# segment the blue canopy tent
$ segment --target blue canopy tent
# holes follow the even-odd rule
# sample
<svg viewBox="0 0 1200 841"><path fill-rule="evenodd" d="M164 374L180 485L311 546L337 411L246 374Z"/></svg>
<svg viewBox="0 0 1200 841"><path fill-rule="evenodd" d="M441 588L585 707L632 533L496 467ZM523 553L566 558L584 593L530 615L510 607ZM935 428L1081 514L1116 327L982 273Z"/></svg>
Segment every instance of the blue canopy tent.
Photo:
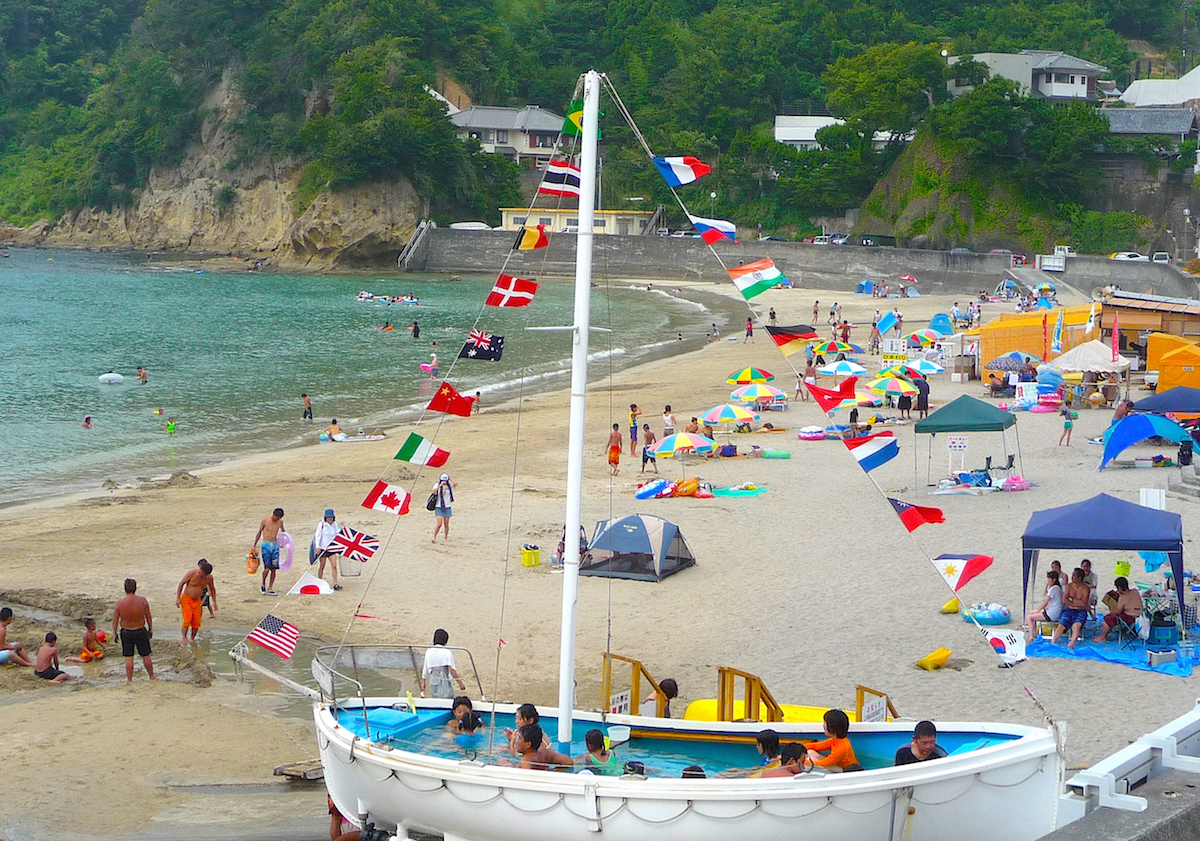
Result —
<svg viewBox="0 0 1200 841"><path fill-rule="evenodd" d="M1152 509L1105 494L1100 494L1084 501L1033 513L1022 537L1023 589L1023 616L1028 610L1031 581L1036 581L1039 552L1043 549L1157 551L1166 552L1177 586L1183 583L1183 555L1182 520L1179 514ZM1176 592L1181 616L1184 608L1184 592L1177 587Z"/></svg>
<svg viewBox="0 0 1200 841"><path fill-rule="evenodd" d="M954 327L948 314L944 313L937 313L931 319L928 328L944 336L950 336L954 334Z"/></svg>
<svg viewBox="0 0 1200 841"><path fill-rule="evenodd" d="M1101 463L1098 469L1102 470L1117 457L1119 453L1136 443L1151 437L1161 437L1178 444L1190 438L1190 434L1178 424L1160 415L1144 414L1128 416L1108 428L1104 433L1105 445Z"/></svg>
<svg viewBox="0 0 1200 841"><path fill-rule="evenodd" d="M589 554L581 563L579 575L584 575L658 581L696 563L694 556L676 525L656 516L641 514L633 514L615 520L598 522L589 549Z"/></svg>
<svg viewBox="0 0 1200 841"><path fill-rule="evenodd" d="M874 281L868 279L864 279L857 284L855 290L855 294L866 294L868 295L873 294L875 287Z"/></svg>
<svg viewBox="0 0 1200 841"><path fill-rule="evenodd" d="M1131 411L1163 414L1168 413L1182 413L1189 414L1200 413L1200 389L1178 386L1155 395L1145 398L1134 403Z"/></svg>

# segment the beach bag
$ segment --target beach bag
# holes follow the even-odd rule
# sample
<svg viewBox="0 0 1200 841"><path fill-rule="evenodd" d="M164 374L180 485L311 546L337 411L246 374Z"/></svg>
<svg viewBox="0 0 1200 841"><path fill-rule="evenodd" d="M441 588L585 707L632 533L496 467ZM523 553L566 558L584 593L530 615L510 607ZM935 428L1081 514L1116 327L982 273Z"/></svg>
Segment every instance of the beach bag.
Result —
<svg viewBox="0 0 1200 841"><path fill-rule="evenodd" d="M436 491L431 493L427 501L426 506L426 510L430 511L434 511L437 505L437 501L438 495Z"/></svg>
<svg viewBox="0 0 1200 841"><path fill-rule="evenodd" d="M247 573L253 575L258 571L260 560L259 554L257 550L252 549L248 554L246 559Z"/></svg>
<svg viewBox="0 0 1200 841"><path fill-rule="evenodd" d="M454 687L449 672L449 666L441 666L432 670L428 683L430 696L436 698L452 699L454 696Z"/></svg>
<svg viewBox="0 0 1200 841"><path fill-rule="evenodd" d="M737 455L737 445L725 444L720 447L719 453L721 457L733 457Z"/></svg>

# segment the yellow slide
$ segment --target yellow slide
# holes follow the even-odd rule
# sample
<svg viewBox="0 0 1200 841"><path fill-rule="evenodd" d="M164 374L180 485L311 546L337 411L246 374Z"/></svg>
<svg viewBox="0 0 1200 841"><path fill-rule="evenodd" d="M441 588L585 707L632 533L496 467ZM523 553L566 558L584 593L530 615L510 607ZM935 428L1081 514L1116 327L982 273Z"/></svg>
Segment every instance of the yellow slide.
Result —
<svg viewBox="0 0 1200 841"><path fill-rule="evenodd" d="M781 704L784 715L784 721L788 723L821 723L825 713L830 707ZM700 721L717 721L718 699L698 699L688 705L684 716L685 720ZM744 715L744 705L742 700L734 700L734 720L741 719ZM852 723L857 720L854 710L845 710Z"/></svg>

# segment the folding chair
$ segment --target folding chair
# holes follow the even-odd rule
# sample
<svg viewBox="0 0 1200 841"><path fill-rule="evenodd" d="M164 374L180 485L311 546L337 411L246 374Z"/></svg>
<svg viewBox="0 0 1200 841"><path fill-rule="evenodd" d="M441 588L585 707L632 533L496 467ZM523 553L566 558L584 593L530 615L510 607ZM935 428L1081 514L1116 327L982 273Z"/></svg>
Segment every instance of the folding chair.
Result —
<svg viewBox="0 0 1200 841"><path fill-rule="evenodd" d="M1119 617L1117 622L1116 629L1118 635L1117 642L1118 650L1134 647L1132 646L1140 640L1136 619L1129 621L1123 618Z"/></svg>

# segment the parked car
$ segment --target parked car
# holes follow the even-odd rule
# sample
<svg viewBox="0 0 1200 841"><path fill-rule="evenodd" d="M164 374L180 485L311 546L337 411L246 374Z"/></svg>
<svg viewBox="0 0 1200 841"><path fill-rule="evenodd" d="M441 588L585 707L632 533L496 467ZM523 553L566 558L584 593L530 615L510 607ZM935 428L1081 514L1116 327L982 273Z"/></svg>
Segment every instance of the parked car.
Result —
<svg viewBox="0 0 1200 841"><path fill-rule="evenodd" d="M767 235L759 237L759 241L770 241L785 242L789 241L789 237L782 235Z"/></svg>
<svg viewBox="0 0 1200 841"><path fill-rule="evenodd" d="M1109 259L1114 261L1149 262L1149 257L1136 252L1116 252L1109 255Z"/></svg>
<svg viewBox="0 0 1200 841"><path fill-rule="evenodd" d="M834 245L842 245L846 244L849 238L849 234L838 233L830 234L830 243Z"/></svg>
<svg viewBox="0 0 1200 841"><path fill-rule="evenodd" d="M1010 257L1012 266L1023 266L1027 263L1025 255L1016 253L1009 249L1001 248L993 249L988 253L994 255L1006 255Z"/></svg>
<svg viewBox="0 0 1200 841"><path fill-rule="evenodd" d="M1169 264L1172 262L1170 254L1164 251L1159 251L1152 254L1151 261L1156 263Z"/></svg>
<svg viewBox="0 0 1200 841"><path fill-rule="evenodd" d="M818 245L827 245L831 243L831 237L828 235L821 235L813 237L813 244Z"/></svg>
<svg viewBox="0 0 1200 841"><path fill-rule="evenodd" d="M974 253L970 248L962 246L951 248L950 253L967 254Z"/></svg>

